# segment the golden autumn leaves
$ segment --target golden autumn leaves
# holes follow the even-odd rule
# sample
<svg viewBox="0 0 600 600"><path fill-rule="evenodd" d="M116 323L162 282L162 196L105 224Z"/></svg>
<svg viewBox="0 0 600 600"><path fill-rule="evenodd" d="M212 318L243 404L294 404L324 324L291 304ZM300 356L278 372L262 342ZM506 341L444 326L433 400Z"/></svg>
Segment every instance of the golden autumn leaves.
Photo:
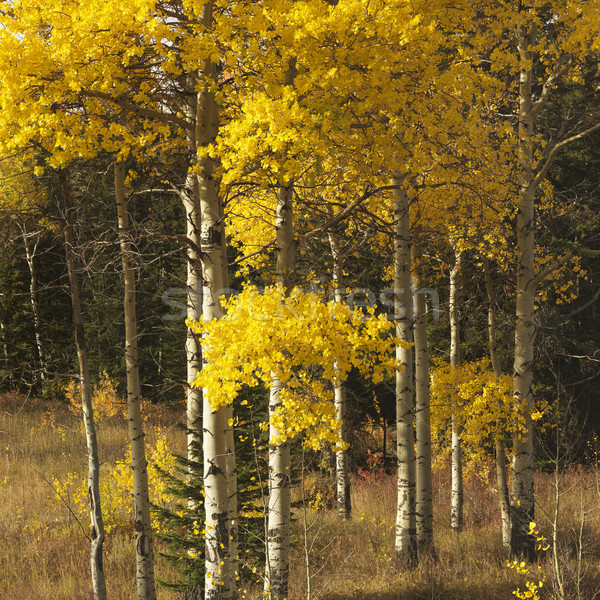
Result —
<svg viewBox="0 0 600 600"><path fill-rule="evenodd" d="M272 422L281 433L278 443L297 436L304 436L306 445L316 448L323 441L339 446L339 421L336 416L333 387L344 383L352 367L376 383L403 367L395 357L395 346L404 344L395 336L395 323L369 309L367 313L340 303L323 301L317 294L304 292L296 288L287 296L281 286L273 286L262 292L249 285L242 293L229 299L225 304L228 313L220 320L188 322L188 326L203 337L204 366L194 385L207 389L214 408L232 403L243 386L255 387L262 384L269 388L274 376L286 386L280 393L281 403ZM479 456L487 440L508 434L519 437L524 431L524 403L512 394L512 377L503 374L496 380L488 359L464 363L458 369L440 361L432 373L432 431L436 436L446 429L451 416L458 417L462 438L473 454ZM536 407L533 418L538 420L548 407L544 404Z"/></svg>
<svg viewBox="0 0 600 600"><path fill-rule="evenodd" d="M526 434L526 407L525 400L513 394L513 377L503 374L496 378L488 358L466 362L454 368L448 363L439 360L432 372L431 381L432 400L431 413L431 424L433 436L436 440L442 440L452 419L461 433L461 438L472 460L484 463L485 445L487 441L506 438L520 438ZM531 418L537 422L548 409L548 403L543 400L537 400Z"/></svg>
<svg viewBox="0 0 600 600"><path fill-rule="evenodd" d="M274 376L284 384L284 390L280 393L281 403L274 417L277 430L281 432L281 440L304 434L307 444L316 448L323 439L335 446L339 441L339 425L333 402L333 386L345 382L352 367L376 383L402 366L395 358L395 348L399 343L394 334L395 324L384 315L375 316L372 309L365 314L360 309L333 302L324 302L315 294L304 292L296 288L286 296L281 286L274 286L261 293L252 286L226 302L227 314L219 320L195 322L188 322L188 326L203 336L204 365L195 386L206 388L214 408L231 403L244 384L253 388L261 383L270 388Z"/></svg>

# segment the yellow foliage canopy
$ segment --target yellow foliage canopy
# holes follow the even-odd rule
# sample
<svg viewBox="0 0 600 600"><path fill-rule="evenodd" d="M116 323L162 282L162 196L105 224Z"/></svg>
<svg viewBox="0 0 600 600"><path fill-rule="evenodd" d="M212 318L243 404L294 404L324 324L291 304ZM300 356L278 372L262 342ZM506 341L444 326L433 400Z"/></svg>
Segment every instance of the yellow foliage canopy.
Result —
<svg viewBox="0 0 600 600"><path fill-rule="evenodd" d="M347 377L353 366L376 383L401 366L395 358L395 347L399 343L393 334L394 324L383 315L374 316L335 302L324 303L316 294L304 292L296 288L287 296L281 286L274 286L261 293L254 287L249 287L226 303L227 315L221 319L208 322L188 322L188 326L203 336L204 365L195 385L204 388L214 407L231 404L244 384L255 388L260 382L269 388L275 375L285 386L280 396L282 403L275 417L276 424L284 439L305 433L310 444L317 445L323 438L334 444L338 442L338 427L333 402L333 385L341 384Z"/></svg>
<svg viewBox="0 0 600 600"><path fill-rule="evenodd" d="M513 378L503 373L497 380L490 366L490 360L486 358L476 361L466 362L454 368L448 363L440 361L432 373L431 427L434 440L441 442L445 433L449 430L450 421L454 416L456 428L460 433L464 446L473 458L481 458L486 443L500 438L521 436L526 432L525 417L526 404L524 398L519 398L513 394ZM539 400L532 416L533 420L539 420L547 409L547 402Z"/></svg>

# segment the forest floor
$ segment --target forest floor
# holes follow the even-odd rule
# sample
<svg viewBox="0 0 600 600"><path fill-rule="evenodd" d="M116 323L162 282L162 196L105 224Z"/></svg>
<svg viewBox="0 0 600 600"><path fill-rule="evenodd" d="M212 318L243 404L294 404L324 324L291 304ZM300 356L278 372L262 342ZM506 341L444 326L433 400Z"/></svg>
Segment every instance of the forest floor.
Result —
<svg viewBox="0 0 600 600"><path fill-rule="evenodd" d="M290 600L303 600L308 597L306 547L310 558L310 591L312 600L418 600L432 599L497 600L514 598L513 591L519 588L524 592L527 581L544 582L538 598L591 599L600 594L600 470L593 468L570 468L558 473L536 473L537 525L550 544L536 562L519 570L509 568L501 545L499 513L495 490L484 474L468 474L465 483L465 529L460 535L449 531L449 471L446 464L434 469L435 535L436 559L424 559L410 572L398 572L393 561L393 549L396 494L394 476L365 470L353 479L353 519L342 523L332 508L328 508L326 494L304 510L298 509L293 527L294 543L291 560ZM77 491L86 477L87 465L84 437L76 416L49 403L26 401L16 394L0 401L0 599L5 600L91 600L89 577L89 543L86 537L88 527ZM133 553L130 527L116 525L105 543L105 567L109 600L132 600L135 596ZM126 427L124 420L99 425L99 442L103 470L113 467L125 458ZM177 424L180 415L163 413L149 418L147 439L151 447L161 437L174 451L185 448L185 436ZM243 583L241 598L256 600L262 596L255 581ZM558 484L559 503L556 562L553 555L552 537ZM172 581L173 569L159 558L156 577ZM118 519L119 503L114 498L107 502L108 519ZM179 595L161 586L158 592L159 600L175 600ZM309 475L305 488L315 487ZM560 597L559 582L565 592Z"/></svg>

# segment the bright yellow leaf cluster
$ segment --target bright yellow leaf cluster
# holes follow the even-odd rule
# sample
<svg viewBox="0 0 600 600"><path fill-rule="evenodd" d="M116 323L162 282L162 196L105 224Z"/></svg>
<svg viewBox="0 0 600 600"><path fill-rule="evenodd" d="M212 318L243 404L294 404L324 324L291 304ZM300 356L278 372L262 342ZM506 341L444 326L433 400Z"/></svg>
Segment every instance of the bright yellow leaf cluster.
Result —
<svg viewBox="0 0 600 600"><path fill-rule="evenodd" d="M490 366L490 359L483 359L476 361L466 362L454 368L448 363L440 361L432 372L431 426L433 438L441 443L453 416L465 449L474 461L482 459L485 445L490 441L508 436L515 438L526 434L526 411L525 400L517 397L513 394L513 379L508 375L502 374L497 380ZM540 419L547 408L547 402L539 400L533 413L534 420Z"/></svg>
<svg viewBox="0 0 600 600"><path fill-rule="evenodd" d="M188 326L203 336L203 355L205 363L195 385L203 388L214 407L226 405L234 401L243 385L255 387L261 382L269 388L275 375L285 388L280 394L281 406L274 418L281 436L291 437L304 432L310 440L325 439L334 444L338 441L337 428L333 407L333 386L344 381L353 367L377 383L402 365L396 360L394 350L398 342L393 334L394 324L383 315L375 316L371 310L367 314L339 303L324 301L316 295L296 288L287 295L281 286L274 286L261 293L255 287L249 287L226 303L227 313L222 319L208 322L188 322Z"/></svg>
<svg viewBox="0 0 600 600"><path fill-rule="evenodd" d="M507 567L515 570L518 574L529 576L525 584L525 590L518 589L513 591L513 595L521 600L540 600L540 591L543 587L546 580L546 576L542 574L540 565L537 566L537 573L534 573L534 567L524 561L515 560L511 561L507 561ZM541 535L535 522L531 522L529 528L529 535L535 536L538 550L546 551L550 548L545 537Z"/></svg>
<svg viewBox="0 0 600 600"><path fill-rule="evenodd" d="M118 461L113 465L103 464L100 479L100 492L105 530L109 533L122 528L130 528L133 522L133 505L131 491L133 487L133 474L131 468L131 452L129 448L123 461ZM165 435L159 435L155 444L150 445L148 455L148 472L151 503L172 510L175 506L175 499L169 489L166 479L161 475L161 471L175 474L176 466L173 450ZM73 499L72 509L81 523L88 522L89 506L88 481L79 479L75 473L69 473L66 478L52 480L56 495L55 503L58 507L69 498ZM152 522L154 531L162 531L164 527L159 518L153 517Z"/></svg>

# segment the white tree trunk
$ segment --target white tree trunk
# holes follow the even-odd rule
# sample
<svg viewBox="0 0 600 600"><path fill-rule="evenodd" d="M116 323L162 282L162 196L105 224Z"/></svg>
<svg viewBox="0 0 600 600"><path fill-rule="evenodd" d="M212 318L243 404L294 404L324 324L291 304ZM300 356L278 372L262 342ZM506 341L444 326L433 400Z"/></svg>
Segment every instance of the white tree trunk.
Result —
<svg viewBox="0 0 600 600"><path fill-rule="evenodd" d="M432 466L430 412L430 381L429 354L427 336L427 311L425 295L420 292L421 280L418 272L413 271L414 309L415 320L413 329L415 357L415 412L416 434L416 522L417 542L419 553L434 555L433 525ZM413 245L413 260L419 256L418 252Z"/></svg>
<svg viewBox="0 0 600 600"><path fill-rule="evenodd" d="M285 600L288 596L289 562L291 508L290 502L291 466L289 442L269 443L269 491L265 583L265 596L270 600ZM289 283L289 276L294 264L293 207L293 189L291 185L280 184L277 196L276 221L276 238L277 256L276 273L278 282L286 288ZM282 384L277 377L273 376L269 401L270 431L270 441L279 436L280 432L273 426L271 417L281 404L280 395Z"/></svg>
<svg viewBox="0 0 600 600"><path fill-rule="evenodd" d="M239 573L237 541L237 476L233 430L229 423L233 423L233 406L213 409L206 388L202 392L202 399L195 397L188 403L189 423L197 413L197 402L202 402L206 540L205 549L205 599L237 599L237 582ZM228 271L223 207L215 178L215 161L203 154L197 158L198 175L194 187L199 201L200 213L200 234L196 248L200 250L203 276L202 299L202 317L206 320L218 319L224 314L219 297L228 292ZM194 106L190 108L190 114L195 111L193 141L187 144L195 150L206 147L215 141L219 126L219 112L213 89L217 76L216 65L208 58L196 77L203 87L196 96ZM201 21L208 31L213 25L213 1L206 1L202 7ZM189 378L194 369L190 363Z"/></svg>
<svg viewBox="0 0 600 600"><path fill-rule="evenodd" d="M127 397L129 436L131 447L131 468L133 473L134 523L137 596L139 600L156 600L150 513L148 476L141 408L141 387L139 374L137 332L135 269L131 244L129 237L129 222L125 189L125 175L123 162L115 162L115 190L116 194L120 248L124 277L125 354L127 377Z"/></svg>
<svg viewBox="0 0 600 600"><path fill-rule="evenodd" d="M351 519L351 504L350 481L347 454L346 450L342 447L336 451L336 491L338 514L341 519ZM339 240L336 234L330 231L328 235L332 255L333 269L332 268L335 301L339 303L343 302L343 266ZM348 443L348 436L346 420L347 404L346 391L342 383L334 386L334 398L337 420L339 424L341 441L344 446Z"/></svg>
<svg viewBox="0 0 600 600"><path fill-rule="evenodd" d="M288 596L289 560L290 539L291 499L290 491L291 475L290 446L288 441L269 445L269 490L267 536L265 582L265 596L270 600L285 600ZM269 415L270 419L281 403L279 394L283 386L277 377L273 376L269 401ZM269 433L271 439L279 436L280 432L271 423Z"/></svg>
<svg viewBox="0 0 600 600"><path fill-rule="evenodd" d="M203 444L205 499L205 600L223 600L235 597L236 583L232 577L231 568L229 497L227 471L226 408L213 409L208 392L205 388L203 394ZM219 298L226 286L224 279L227 269L223 254L224 243L223 208L214 174L216 166L214 160L204 154L198 158L198 189L201 211L201 227L200 246L202 259L204 283L203 292L203 318L208 321L221 317L224 313ZM216 79L216 65L207 59L199 77L204 86L199 92L197 97L196 142L198 149L203 148L215 140L218 130L218 107L211 87ZM202 13L202 21L208 29L212 26L213 2L205 2Z"/></svg>
<svg viewBox="0 0 600 600"><path fill-rule="evenodd" d="M502 536L503 546L507 553L510 553L511 525L511 511L506 462L506 450L504 438L502 432L496 431L495 452L496 474L502 524ZM489 260L485 257L484 262L484 276L488 301L488 333L490 357L496 381L498 381L502 371L497 349L496 332L496 320L495 297L490 270Z"/></svg>
<svg viewBox="0 0 600 600"><path fill-rule="evenodd" d="M452 421L452 480L451 503L451 529L456 532L460 532L463 527L463 461L460 432L453 416ZM460 363L460 323L458 297L460 275L463 253L456 251L455 256L455 264L450 274L450 281L449 304L451 341L450 352L450 362L452 368L457 368Z"/></svg>
<svg viewBox="0 0 600 600"><path fill-rule="evenodd" d="M398 469L397 474L397 511L395 529L395 556L400 566L411 566L417 563L415 478L414 432L413 425L413 371L412 348L397 346L396 356L404 365L403 370L396 373L396 424ZM394 192L394 300L397 337L403 342L412 343L412 304L410 266L411 251L410 246L409 203L406 191L402 189L402 179L394 178L393 183L396 188Z"/></svg>
<svg viewBox="0 0 600 600"><path fill-rule="evenodd" d="M208 391L203 389L203 436L206 544L205 549L205 600L218 600L231 598L235 585L231 577L229 521L229 497L226 454L226 408L214 409L210 403ZM198 163L199 169L198 180L201 209L201 245L204 283L203 294L203 318L208 321L222 316L223 311L219 298L225 287L223 279L224 271L222 248L223 242L223 210L214 176L215 168L214 161L207 157L199 157ZM209 87L209 82L215 78L215 65L207 61L203 75L206 86L198 95L198 146L205 146L215 139L218 126L218 111L214 96ZM205 4L204 12L211 10L212 3ZM210 21L210 16L202 15Z"/></svg>
<svg viewBox="0 0 600 600"><path fill-rule="evenodd" d="M180 195L185 209L187 248L187 270L186 291L187 319L198 322L202 315L202 265L199 253L200 249L201 215L198 178L189 167L184 188ZM187 376L186 424L188 432L188 448L187 455L189 461L197 461L202 442L202 393L199 388L193 387L201 368L201 343L198 335L188 327L185 347ZM200 125L198 115L198 104L195 90L196 80L192 77L188 84L190 101L185 110L187 121L194 124L194 131L187 131L187 145L191 160L190 168L196 165L197 147L196 141Z"/></svg>
<svg viewBox="0 0 600 600"><path fill-rule="evenodd" d="M238 530L238 501L237 478L237 470L235 446L234 424L234 414L233 405L225 406L225 440L226 462L226 470L228 494L228 518L230 557L230 576L232 580L230 597L234 599L238 597L238 583L240 575L240 568Z"/></svg>
<svg viewBox="0 0 600 600"><path fill-rule="evenodd" d="M37 278L34 261L39 241L39 232L33 233L27 233L25 226L19 223L26 255L26 261L29 269L30 277L29 296L33 319L35 343L40 365L39 377L42 384L45 383L48 369L44 353L41 339L39 309L37 299ZM30 248L29 239L32 238L32 245Z"/></svg>
<svg viewBox="0 0 600 600"><path fill-rule="evenodd" d="M520 70L519 117L519 156L521 172L519 205L517 215L516 323L515 332L514 381L514 396L525 404L525 430L521 437L516 437L513 444L511 488L512 522L511 549L514 554L524 554L532 556L534 552L534 538L528 534L529 524L534 518L533 468L534 464L532 418L533 401L532 392L535 329L534 318L535 284L534 263L534 201L536 189L533 167L534 119L532 89L532 71L530 67ZM533 24L519 27L519 48L522 64L530 65L533 58L532 47L536 41L537 27Z"/></svg>
<svg viewBox="0 0 600 600"><path fill-rule="evenodd" d="M65 253L72 304L75 339L80 372L81 397L88 458L88 496L90 504L91 534L91 548L90 557L92 584L94 600L106 600L106 587L103 563L103 545L105 537L99 486L99 458L87 354L81 308L80 291L76 268L76 257L74 249L73 228L73 209L66 174L61 172L61 185L64 204L64 229Z"/></svg>

